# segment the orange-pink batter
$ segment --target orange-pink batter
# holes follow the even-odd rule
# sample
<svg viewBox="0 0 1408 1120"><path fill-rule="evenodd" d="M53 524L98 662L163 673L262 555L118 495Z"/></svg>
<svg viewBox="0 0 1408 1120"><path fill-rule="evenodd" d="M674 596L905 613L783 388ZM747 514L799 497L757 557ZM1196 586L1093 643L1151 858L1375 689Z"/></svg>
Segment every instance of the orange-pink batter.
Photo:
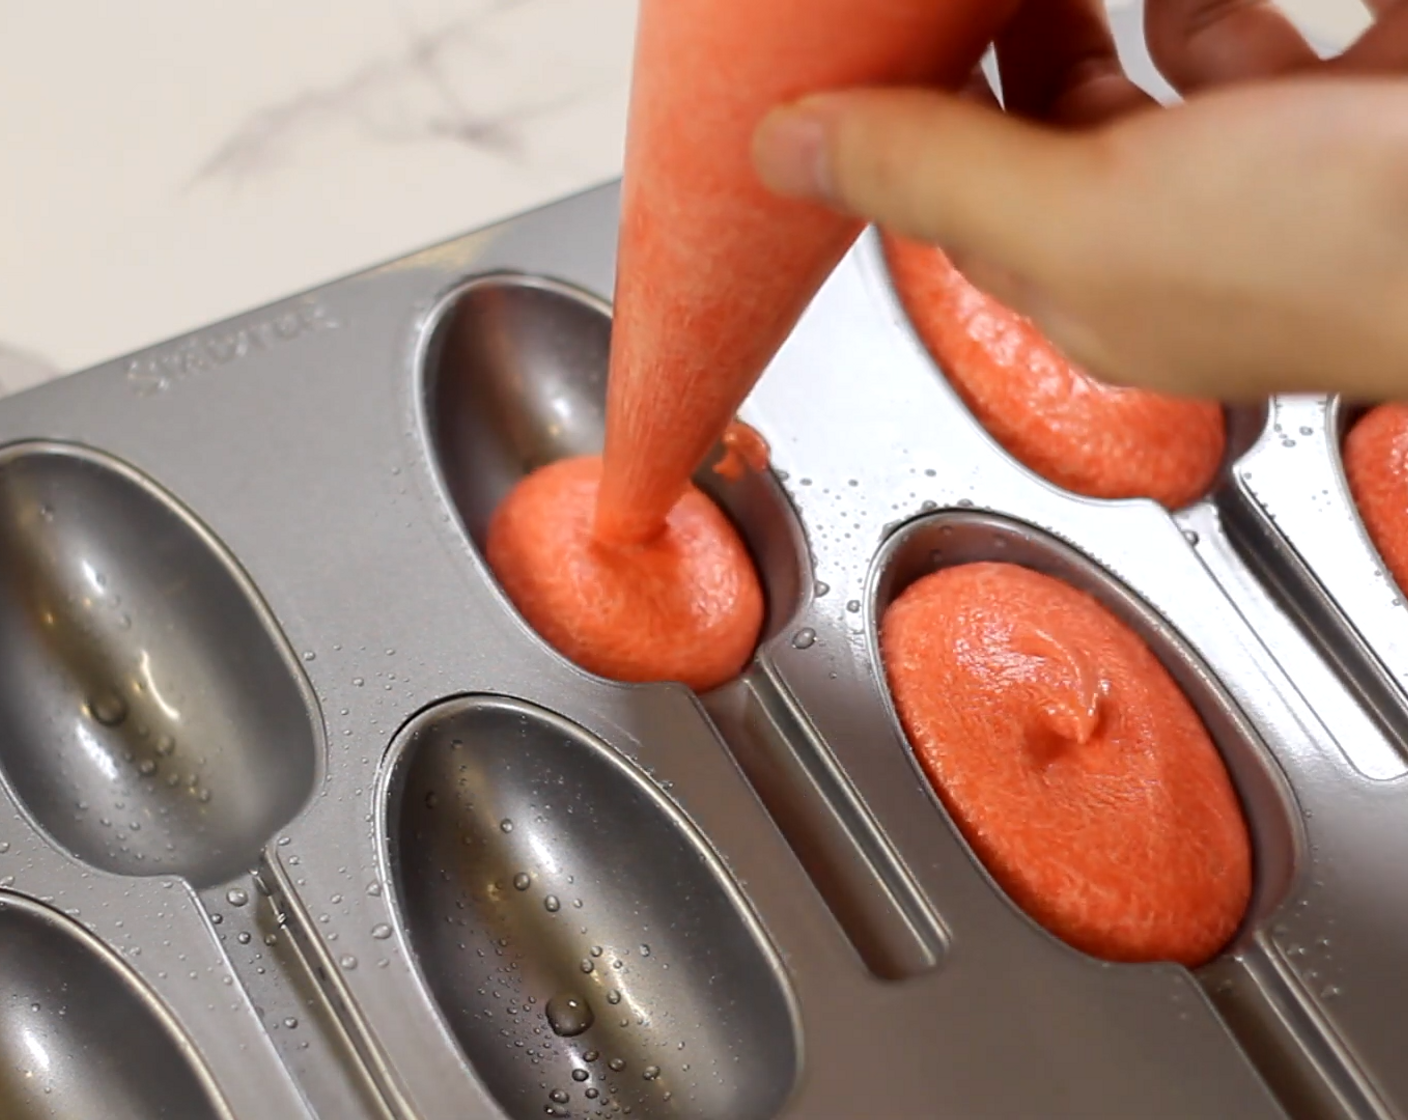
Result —
<svg viewBox="0 0 1408 1120"><path fill-rule="evenodd" d="M887 236L886 253L896 290L919 336L977 419L1012 456L1051 482L1077 493L1103 499L1149 497L1172 509L1184 506L1205 495L1218 473L1225 447L1225 421L1219 403L1176 398L1100 383L1064 357L1033 323L972 286L937 247Z"/></svg>
<svg viewBox="0 0 1408 1120"><path fill-rule="evenodd" d="M1368 534L1400 589L1408 589L1408 404L1391 403L1378 406L1367 413L1353 426L1344 444L1344 466L1349 486Z"/></svg>
<svg viewBox="0 0 1408 1120"><path fill-rule="evenodd" d="M886 610L880 632L883 659L896 709L919 762L969 844L1013 901L1053 934L1086 953L1112 961L1172 961L1195 967L1216 954L1238 928L1251 890L1251 848L1242 812L1221 757L1187 699L1143 641L1093 598L1052 577L1009 563L972 563L935 572L908 587Z"/></svg>
<svg viewBox="0 0 1408 1120"><path fill-rule="evenodd" d="M603 540L635 543L652 537L818 289L862 228L862 223L822 206L778 197L765 190L751 164L752 135L768 110L805 94L860 85L906 84L960 85L990 40L1018 4L1012 0L641 0L627 137L609 386L604 475L596 529Z"/></svg>
<svg viewBox="0 0 1408 1120"><path fill-rule="evenodd" d="M763 619L764 599L754 568L737 531L707 496L691 486L671 509L664 530L645 544L611 545L593 539L591 519L600 478L600 459L589 457L557 461L525 478L495 512L488 531L486 556L507 594L531 626L563 655L589 671L620 681L680 681L701 692L735 677L751 657Z"/></svg>
<svg viewBox="0 0 1408 1120"><path fill-rule="evenodd" d="M625 165L603 467L550 467L520 484L491 528L489 561L509 595L532 625L569 658L603 675L632 680L677 679L701 688L718 683L746 663L759 629L761 594L750 561L728 521L688 484L827 275L862 228L860 222L825 207L774 196L759 182L750 160L753 133L769 109L808 93L865 84L960 84L1017 0L641 0ZM721 466L725 474L743 469L759 448L738 436Z"/></svg>
<svg viewBox="0 0 1408 1120"><path fill-rule="evenodd" d="M740 421L733 421L726 430L722 440L724 452L713 468L714 472L729 481L736 482L742 480L748 472L761 472L767 470L770 462L770 449L764 437L752 427Z"/></svg>

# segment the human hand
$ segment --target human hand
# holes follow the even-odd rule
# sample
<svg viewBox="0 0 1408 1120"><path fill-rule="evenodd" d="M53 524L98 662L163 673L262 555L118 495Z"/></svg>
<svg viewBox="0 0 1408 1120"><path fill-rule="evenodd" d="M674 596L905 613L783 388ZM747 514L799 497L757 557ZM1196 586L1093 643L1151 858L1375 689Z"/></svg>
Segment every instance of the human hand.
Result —
<svg viewBox="0 0 1408 1120"><path fill-rule="evenodd" d="M981 86L960 97L927 91L869 90L820 95L773 113L758 131L755 157L763 180L780 193L818 199L903 235L939 243L982 287L1032 318L1070 356L1102 379L1176 393L1235 399L1288 391L1339 391L1366 398L1408 397L1408 77L1408 0L1379 0L1377 24L1340 58L1323 63L1274 6L1201 0L1147 0L1146 25L1152 57L1187 102L1162 111L1122 73L1100 0L1029 0L997 42L1006 115Z"/></svg>

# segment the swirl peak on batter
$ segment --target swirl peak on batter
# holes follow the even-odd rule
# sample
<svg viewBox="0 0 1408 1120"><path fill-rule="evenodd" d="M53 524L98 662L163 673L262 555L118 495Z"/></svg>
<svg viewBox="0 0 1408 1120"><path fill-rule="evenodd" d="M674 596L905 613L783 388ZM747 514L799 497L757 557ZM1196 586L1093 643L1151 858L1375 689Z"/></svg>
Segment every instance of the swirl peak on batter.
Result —
<svg viewBox="0 0 1408 1120"><path fill-rule="evenodd" d="M1188 700L1144 642L1091 596L1045 574L1013 564L980 562L939 570L911 584L886 610L881 623L881 650L895 706L918 762L974 852L1013 901L1053 934L1086 953L1112 961L1174 961L1195 967L1219 952L1238 927L1250 899L1252 858L1246 823L1222 759Z"/></svg>

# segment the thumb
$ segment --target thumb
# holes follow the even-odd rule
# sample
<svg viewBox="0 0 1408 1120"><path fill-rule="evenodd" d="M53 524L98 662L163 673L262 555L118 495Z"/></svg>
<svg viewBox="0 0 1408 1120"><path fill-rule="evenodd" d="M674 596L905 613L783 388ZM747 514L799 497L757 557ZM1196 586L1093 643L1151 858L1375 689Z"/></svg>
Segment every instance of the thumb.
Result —
<svg viewBox="0 0 1408 1120"><path fill-rule="evenodd" d="M1079 205L1088 186L1091 144L1081 134L1063 133L1032 124L970 99L943 93L914 90L868 90L815 96L771 112L754 136L754 163L766 186L780 194L819 201L877 224L897 234L1003 258L1054 228L1049 216L1053 208L1068 220L1070 205Z"/></svg>
<svg viewBox="0 0 1408 1120"><path fill-rule="evenodd" d="M778 194L820 202L883 227L890 232L942 246L969 278L1018 311L1030 316L1071 356L1090 365L1104 365L1098 341L1057 307L1051 294L1063 287L1072 263L1083 259L1109 234L1103 223L1112 182L1102 130L1075 132L1050 130L964 97L922 90L864 90L817 95L773 111L761 124L754 137L754 164L764 183Z"/></svg>

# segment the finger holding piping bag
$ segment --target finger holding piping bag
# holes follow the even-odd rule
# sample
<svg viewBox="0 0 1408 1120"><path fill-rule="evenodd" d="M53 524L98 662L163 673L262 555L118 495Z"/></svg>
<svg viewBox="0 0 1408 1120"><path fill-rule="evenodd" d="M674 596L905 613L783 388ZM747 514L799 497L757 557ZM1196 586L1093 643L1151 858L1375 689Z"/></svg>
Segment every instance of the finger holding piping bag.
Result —
<svg viewBox="0 0 1408 1120"><path fill-rule="evenodd" d="M1205 0L1149 0L1150 45L1166 76L1193 96L1177 107L1081 117L1103 99L1088 82L1078 98L1063 96L1023 106L1035 120L932 90L858 89L799 99L774 111L759 130L754 151L761 176L773 189L876 222L891 233L941 245L974 283L1033 320L1061 351L1101 380L1183 395L1254 401L1269 393L1341 391L1367 400L1404 395L1403 353L1408 350L1408 219L1401 203L1408 149L1408 4L1391 7L1343 56L1322 63L1281 21ZM1004 86L1017 87L1018 58L1008 31ZM1096 78L1108 87L1127 81L1103 69Z"/></svg>
<svg viewBox="0 0 1408 1120"><path fill-rule="evenodd" d="M807 200L780 197L766 189L752 166L752 135L770 108L809 93L860 85L942 85L957 89L1016 4L994 0L899 0L883 4L857 0L642 0L627 145L604 470L596 530L604 540L643 540L657 532L667 512L821 285L863 227L860 220Z"/></svg>
<svg viewBox="0 0 1408 1120"><path fill-rule="evenodd" d="M758 181L750 147L757 124L776 103L824 89L863 84L960 86L1017 0L642 0L623 185L604 457L600 464L552 465L521 483L495 514L489 532L487 559L522 615L553 646L587 670L620 680L681 680L703 690L725 681L745 666L761 629L763 597L756 572L727 518L706 516L690 480L824 281L864 226L862 221L810 200L778 197ZM714 638L725 629L743 640Z"/></svg>
<svg viewBox="0 0 1408 1120"><path fill-rule="evenodd" d="M1096 498L1148 497L1175 509L1203 495L1215 478L1226 445L1222 409L1216 402L1187 400L1106 385L1088 375L1043 337L1035 325L984 293L937 246L885 234L883 245L892 285L915 330L956 392L992 436L1017 459L1058 486ZM1019 117L1079 128L1156 105L1124 72L1102 0L1043 0L1026 4L996 39L996 55L1006 111ZM985 81L965 91L967 100L998 110Z"/></svg>

